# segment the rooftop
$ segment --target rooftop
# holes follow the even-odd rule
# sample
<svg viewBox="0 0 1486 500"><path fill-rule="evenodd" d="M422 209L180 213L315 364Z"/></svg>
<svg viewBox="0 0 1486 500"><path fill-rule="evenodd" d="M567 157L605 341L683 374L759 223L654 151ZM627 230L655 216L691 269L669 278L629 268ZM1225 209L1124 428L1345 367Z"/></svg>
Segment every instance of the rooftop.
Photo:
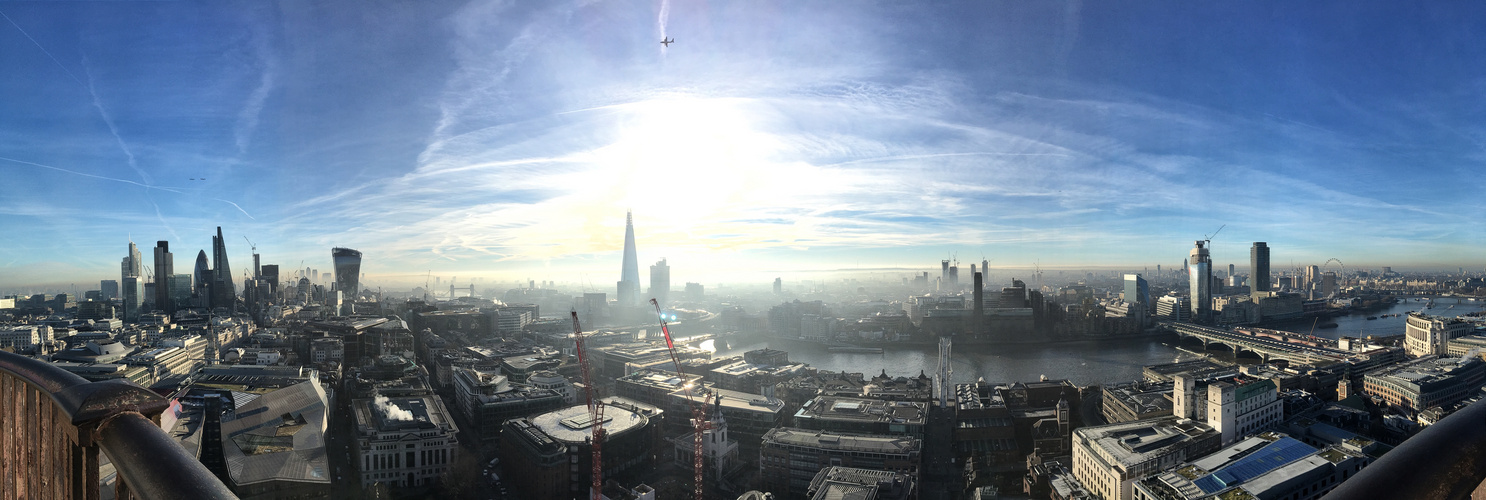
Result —
<svg viewBox="0 0 1486 500"><path fill-rule="evenodd" d="M224 455L232 481L238 486L274 480L329 483L330 479L324 432L326 427L327 395L317 381L305 381L293 386L273 391L237 408L233 419L221 422Z"/></svg>
<svg viewBox="0 0 1486 500"><path fill-rule="evenodd" d="M796 419L801 418L839 421L876 422L917 425L923 425L926 420L926 404L921 402L893 401L826 396L822 396L807 402L796 414Z"/></svg>
<svg viewBox="0 0 1486 500"><path fill-rule="evenodd" d="M1086 440L1123 466L1129 467L1143 462L1172 448L1184 445L1194 440L1219 434L1208 425L1190 420L1168 416L1159 418L1114 424L1084 427L1073 431L1076 437Z"/></svg>
<svg viewBox="0 0 1486 500"><path fill-rule="evenodd" d="M371 399L358 399L353 402L358 425L381 432L391 432L407 430L445 428L445 430L454 430L454 425L444 407L432 397L408 397L390 398L378 396Z"/></svg>
<svg viewBox="0 0 1486 500"><path fill-rule="evenodd" d="M808 430L788 427L779 427L771 430L763 436L762 441L766 443L846 451L893 454L918 454L923 446L921 440L912 437Z"/></svg>
<svg viewBox="0 0 1486 500"><path fill-rule="evenodd" d="M1453 358L1445 358L1426 357L1410 362L1404 363L1370 373L1366 376L1384 379L1388 379L1396 383L1408 384L1417 386L1452 377L1457 370L1481 363L1481 359L1477 357Z"/></svg>
<svg viewBox="0 0 1486 500"><path fill-rule="evenodd" d="M565 443L580 444L592 436L591 420L586 405L577 405L528 418L533 426L552 438ZM602 398L605 405L603 427L607 435L611 437L645 427L649 421L662 413L659 408L625 398L617 397Z"/></svg>

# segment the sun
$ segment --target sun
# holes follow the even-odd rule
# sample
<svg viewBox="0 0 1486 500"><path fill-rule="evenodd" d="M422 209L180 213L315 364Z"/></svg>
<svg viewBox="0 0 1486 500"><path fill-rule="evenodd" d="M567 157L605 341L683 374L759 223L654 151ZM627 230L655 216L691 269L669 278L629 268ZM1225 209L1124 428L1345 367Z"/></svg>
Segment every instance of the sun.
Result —
<svg viewBox="0 0 1486 500"><path fill-rule="evenodd" d="M804 161L793 158L789 128L779 126L780 114L768 104L746 99L730 98L668 97L616 106L611 133L601 134L605 142L569 159L574 168L560 177L565 195L528 208L528 214L550 222L516 229L518 242L548 242L525 250L542 257L609 252L621 247L625 211L632 211L649 255L677 257L686 252L730 250L792 244L811 229L800 215L816 208L821 195L843 183Z"/></svg>

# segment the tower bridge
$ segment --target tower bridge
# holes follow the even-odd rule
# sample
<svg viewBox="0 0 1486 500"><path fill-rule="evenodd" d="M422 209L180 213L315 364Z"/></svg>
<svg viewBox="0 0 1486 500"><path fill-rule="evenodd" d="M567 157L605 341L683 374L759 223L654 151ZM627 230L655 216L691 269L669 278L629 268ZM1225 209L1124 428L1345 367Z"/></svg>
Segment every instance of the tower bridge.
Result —
<svg viewBox="0 0 1486 500"><path fill-rule="evenodd" d="M1352 353L1338 348L1328 340L1285 332L1261 329L1249 329L1244 331L1203 326L1187 323L1161 322L1159 326L1173 331L1183 338L1195 338L1202 341L1205 349L1213 344L1225 345L1237 352L1248 351L1257 354L1266 364L1274 359L1282 359L1300 363L1312 363L1325 360L1341 361L1350 357Z"/></svg>

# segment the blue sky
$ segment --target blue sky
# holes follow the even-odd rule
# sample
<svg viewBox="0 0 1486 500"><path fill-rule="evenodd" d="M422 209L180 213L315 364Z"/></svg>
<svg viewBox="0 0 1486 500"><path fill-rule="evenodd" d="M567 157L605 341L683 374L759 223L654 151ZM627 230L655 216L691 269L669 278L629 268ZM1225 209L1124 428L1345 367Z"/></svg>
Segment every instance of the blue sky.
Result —
<svg viewBox="0 0 1486 500"><path fill-rule="evenodd" d="M243 235L257 244L265 262L328 269L332 245L362 249L367 273L382 276L434 274L585 281L604 288L617 279L625 209L634 209L642 265L668 257L677 281L720 280L740 272L933 265L947 254L1000 267L1178 266L1194 240L1227 224L1215 242L1214 261L1245 266L1249 241L1268 241L1277 267L1339 259L1356 266L1482 266L1486 141L1486 6L1472 3L1409 5L1392 2L963 2L667 2L212 2L0 2L0 252L0 288L114 278L130 237L144 248L167 238L179 260L188 260L222 225L236 266L252 262Z"/></svg>

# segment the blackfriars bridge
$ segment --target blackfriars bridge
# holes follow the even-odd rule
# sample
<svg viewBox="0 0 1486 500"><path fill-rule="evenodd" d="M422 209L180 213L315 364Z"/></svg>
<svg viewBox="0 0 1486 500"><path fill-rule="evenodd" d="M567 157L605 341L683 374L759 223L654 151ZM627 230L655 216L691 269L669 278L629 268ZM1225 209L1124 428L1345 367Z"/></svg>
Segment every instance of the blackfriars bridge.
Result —
<svg viewBox="0 0 1486 500"><path fill-rule="evenodd" d="M1246 351L1258 355L1265 364L1274 359L1282 359L1294 362L1309 364L1327 360L1343 361L1354 354L1336 347L1335 341L1288 332L1255 328L1247 328L1240 330L1204 326L1187 323L1159 322L1159 326L1173 331L1183 338L1195 338L1202 341L1205 349L1216 343L1229 347L1237 354Z"/></svg>

